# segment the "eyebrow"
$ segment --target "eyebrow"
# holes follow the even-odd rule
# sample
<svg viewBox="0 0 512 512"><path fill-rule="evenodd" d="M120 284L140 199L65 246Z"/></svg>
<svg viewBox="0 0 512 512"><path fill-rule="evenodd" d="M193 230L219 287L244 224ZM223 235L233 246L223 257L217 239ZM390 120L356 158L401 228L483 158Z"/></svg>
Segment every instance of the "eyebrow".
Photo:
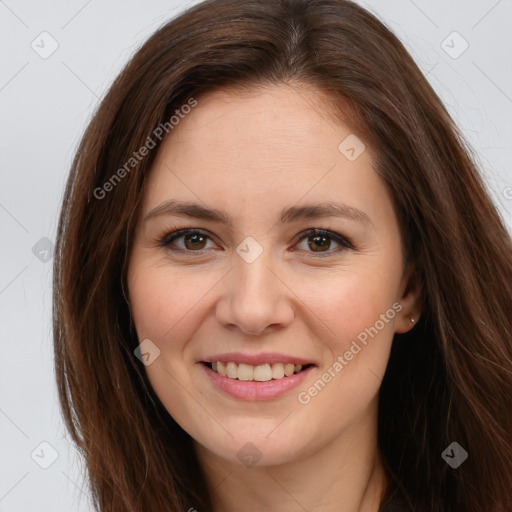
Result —
<svg viewBox="0 0 512 512"><path fill-rule="evenodd" d="M282 209L278 219L279 223L289 223L300 220L309 219L313 219L321 217L341 217L371 225L373 224L366 213L354 207L345 204L334 202L328 202L319 204L299 206L293 206ZM146 214L143 220L145 223L154 218L166 215L174 215L183 216L217 222L225 225L230 228L232 227L232 221L229 215L225 211L213 208L206 207L198 203L186 201L180 201L171 199L164 202L154 208Z"/></svg>

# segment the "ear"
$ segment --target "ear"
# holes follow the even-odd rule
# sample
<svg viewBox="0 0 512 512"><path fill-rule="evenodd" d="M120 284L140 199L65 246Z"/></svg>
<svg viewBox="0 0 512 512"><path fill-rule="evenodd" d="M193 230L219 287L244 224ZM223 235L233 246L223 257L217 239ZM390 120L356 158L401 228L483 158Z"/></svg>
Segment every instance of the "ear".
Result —
<svg viewBox="0 0 512 512"><path fill-rule="evenodd" d="M404 273L401 285L401 296L398 302L402 305L402 309L396 317L395 328L395 333L405 333L411 330L419 320L421 314L422 306L421 292L422 292L420 280L413 263L410 263Z"/></svg>

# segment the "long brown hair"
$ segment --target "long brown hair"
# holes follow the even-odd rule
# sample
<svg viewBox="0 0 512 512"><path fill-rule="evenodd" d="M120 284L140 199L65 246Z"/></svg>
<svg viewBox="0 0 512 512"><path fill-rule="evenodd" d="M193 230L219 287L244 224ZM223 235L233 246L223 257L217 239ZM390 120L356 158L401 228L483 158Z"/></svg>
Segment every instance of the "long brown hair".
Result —
<svg viewBox="0 0 512 512"><path fill-rule="evenodd" d="M54 338L56 377L65 423L85 460L95 506L102 511L211 510L210 498L188 434L174 422L156 396L134 351L138 344L126 292L126 264L146 178L158 148L151 149L146 156L130 160L147 142L159 125L169 126L171 116L194 97L200 106L200 95L227 86L252 87L276 84L304 84L330 96L333 115L346 122L375 150L377 171L390 190L400 223L407 260L414 261L423 292L422 318L408 335L396 335L380 394L379 417L379 442L389 482L380 510L392 510L393 505L417 511L500 512L510 508L512 473L512 242L502 220L492 204L462 136L442 104L398 39L370 13L348 0L210 0L193 7L161 28L140 48L110 88L86 130L73 163L64 196L59 225L54 268ZM450 467L440 455L454 441L470 454L457 469Z"/></svg>

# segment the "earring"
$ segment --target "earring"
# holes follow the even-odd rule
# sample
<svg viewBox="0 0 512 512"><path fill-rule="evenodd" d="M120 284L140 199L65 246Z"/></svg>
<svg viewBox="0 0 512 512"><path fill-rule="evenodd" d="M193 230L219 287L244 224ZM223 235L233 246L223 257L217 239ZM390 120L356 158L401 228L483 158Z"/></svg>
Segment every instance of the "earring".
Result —
<svg viewBox="0 0 512 512"><path fill-rule="evenodd" d="M411 317L411 321L414 325L415 321L414 317Z"/></svg>

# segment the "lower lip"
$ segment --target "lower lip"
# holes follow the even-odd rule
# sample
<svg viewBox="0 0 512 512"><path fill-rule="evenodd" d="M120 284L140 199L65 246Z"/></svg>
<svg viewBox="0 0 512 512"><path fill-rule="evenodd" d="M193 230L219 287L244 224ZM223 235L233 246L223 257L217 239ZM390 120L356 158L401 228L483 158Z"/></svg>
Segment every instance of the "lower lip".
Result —
<svg viewBox="0 0 512 512"><path fill-rule="evenodd" d="M291 376L264 382L250 381L241 381L237 379L232 379L221 375L209 368L206 364L200 363L207 375L215 386L225 393L235 398L252 401L257 401L270 400L279 397L297 386L304 381L314 366L309 367L302 371Z"/></svg>

